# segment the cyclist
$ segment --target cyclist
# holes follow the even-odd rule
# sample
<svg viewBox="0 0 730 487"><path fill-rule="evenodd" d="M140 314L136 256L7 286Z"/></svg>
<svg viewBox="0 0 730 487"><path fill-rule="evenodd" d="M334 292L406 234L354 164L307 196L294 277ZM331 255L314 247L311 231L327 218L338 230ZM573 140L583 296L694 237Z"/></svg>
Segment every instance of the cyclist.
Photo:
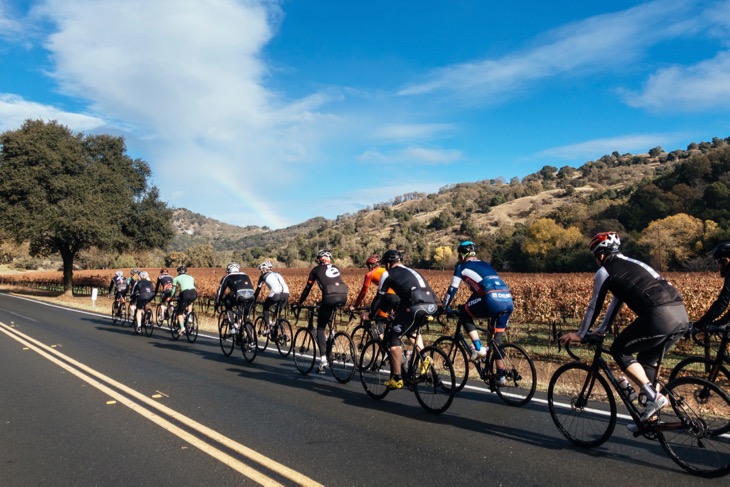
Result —
<svg viewBox="0 0 730 487"><path fill-rule="evenodd" d="M129 302L131 314L134 315L136 308L136 298L131 292L134 286L139 279L139 271L136 267L130 271L130 276L127 280L127 287L130 291L130 298Z"/></svg>
<svg viewBox="0 0 730 487"><path fill-rule="evenodd" d="M160 298L162 316L165 316L167 306L168 306L171 299L173 278L169 274L167 268L162 268L160 271L160 275L158 276L155 288L155 295L161 288L162 292Z"/></svg>
<svg viewBox="0 0 730 487"><path fill-rule="evenodd" d="M389 345L389 354L391 362L391 377L384 384L390 389L399 389L403 387L403 381L401 376L402 344L402 336L407 335L411 338L415 338L417 349L421 350L424 346L420 333L414 337L415 328L424 317L435 314L438 308L438 298L424 278L418 272L403 265L401 252L397 250L388 250L383 255L381 260L386 270L381 277L377 293L371 305L369 314L374 314L380 307L380 302L386 295L389 289L393 290L400 300L394 315L392 324L384 339L385 343ZM368 319L368 313L364 313L363 319Z"/></svg>
<svg viewBox="0 0 730 487"><path fill-rule="evenodd" d="M459 317L474 344L470 348L471 353L470 360L474 362L479 359L486 357L488 347L482 345L478 332L475 327L474 318L488 318L494 316L499 316L494 331L494 341L500 345L514 306L510 290L490 264L476 257L477 246L471 241L462 241L457 249L460 262L456 265L450 286L442 302L442 306L445 310L453 300L461 283L466 283L472 293L465 305L460 312ZM504 366L502 360L496 360L496 366L499 385L505 385Z"/></svg>
<svg viewBox="0 0 730 487"><path fill-rule="evenodd" d="M607 292L611 291L613 297L597 333L603 333L615 318L624 302L638 317L615 337L610 349L611 354L621 370L639 386L646 399L646 407L640 418L640 422L646 422L668 403L666 397L654 388L653 384L656 377L658 364L665 350L669 349L687 330L689 320L682 298L677 289L645 263L627 257L619 252L620 240L616 232L601 232L594 236L589 247L599 267L594 279L593 294L584 318L578 331L565 334L560 338L560 342L579 341L586 335L601 311ZM630 424L628 428L634 432L636 425Z"/></svg>
<svg viewBox="0 0 730 487"><path fill-rule="evenodd" d="M114 296L115 300L124 300L126 296L128 290L127 281L124 277L123 271L120 270L115 272L115 274L112 278L109 287L107 296L111 295L112 290L113 288L115 293Z"/></svg>
<svg viewBox="0 0 730 487"><path fill-rule="evenodd" d="M326 326L333 317L337 307L346 304L348 289L341 276L341 272L332 262L332 255L330 249L323 249L318 252L316 259L318 264L311 270L306 284L297 303L293 304L295 309L302 305L308 296L312 287L316 281L321 291L322 297L318 310L317 325L317 338L320 354L320 365L317 373L324 374L328 365L326 354Z"/></svg>
<svg viewBox="0 0 730 487"><path fill-rule="evenodd" d="M724 284L717 298L706 312L694 323L693 327L700 330L713 323L719 325L723 325L730 322L730 313L722 314L727 310L730 303L730 274L727 269L730 269L730 242L725 242L717 246L713 251L713 259L717 261L719 268L720 276L724 278Z"/></svg>
<svg viewBox="0 0 730 487"><path fill-rule="evenodd" d="M279 310L283 309L288 302L289 294L289 288L283 277L277 272L273 272L273 264L269 261L264 261L258 267L261 273L254 296L254 301L259 297L257 296L265 283L269 289L269 293L266 298L263 305L263 315L268 327L263 333L266 336L274 325L270 320L270 310L274 305Z"/></svg>
<svg viewBox="0 0 730 487"><path fill-rule="evenodd" d="M141 329L142 319L144 312L150 308L149 302L154 299L155 295L154 285L149 278L149 275L145 270L138 273L139 278L133 286L131 294L136 303L135 320L135 330L138 334Z"/></svg>
<svg viewBox="0 0 730 487"><path fill-rule="evenodd" d="M214 310L217 314L219 305L223 305L229 314L237 304L244 304L244 322L248 317L249 309L254 297L253 285L249 276L240 270L240 265L236 262L232 262L227 265L226 272L228 273L221 279L218 290L216 294ZM230 333L237 333L237 323L233 320L229 320L231 324Z"/></svg>
<svg viewBox="0 0 730 487"><path fill-rule="evenodd" d="M173 280L171 298L174 297L178 286L180 290L177 303L177 319L181 334L185 332L184 320L185 314L192 309L192 304L197 297L197 293L193 277L187 274L187 269L185 265L181 265L177 269L178 274Z"/></svg>
<svg viewBox="0 0 730 487"><path fill-rule="evenodd" d="M366 296L370 286L375 284L376 290L386 269L381 263L380 255L371 255L366 261L366 267L369 269L364 278L361 290L350 310L353 311L358 308ZM388 289L386 295L381 299L380 304L381 308L378 309L376 313L378 317L387 317L389 312L396 308L398 304L398 298L392 289Z"/></svg>

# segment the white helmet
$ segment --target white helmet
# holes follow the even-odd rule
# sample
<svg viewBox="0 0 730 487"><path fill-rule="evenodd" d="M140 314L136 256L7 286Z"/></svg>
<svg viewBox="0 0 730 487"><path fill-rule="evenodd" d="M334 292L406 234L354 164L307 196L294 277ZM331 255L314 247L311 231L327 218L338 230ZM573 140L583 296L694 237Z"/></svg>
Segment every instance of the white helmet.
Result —
<svg viewBox="0 0 730 487"><path fill-rule="evenodd" d="M619 251L620 243L620 238L616 232L608 231L610 232L602 232L595 235L592 240L589 246L590 251L595 255L603 253L615 253Z"/></svg>
<svg viewBox="0 0 730 487"><path fill-rule="evenodd" d="M121 271L116 271L115 274L116 277L123 277L123 271L119 270Z"/></svg>
<svg viewBox="0 0 730 487"><path fill-rule="evenodd" d="M139 277L142 279L148 279L149 277L149 276L148 272L144 271L140 271L142 272L139 272Z"/></svg>
<svg viewBox="0 0 730 487"><path fill-rule="evenodd" d="M239 264L235 262L232 262L228 264L227 269L227 273L229 274L240 271L240 266Z"/></svg>
<svg viewBox="0 0 730 487"><path fill-rule="evenodd" d="M273 267L272 263L269 261L264 261L258 266L259 270L263 273L270 271Z"/></svg>

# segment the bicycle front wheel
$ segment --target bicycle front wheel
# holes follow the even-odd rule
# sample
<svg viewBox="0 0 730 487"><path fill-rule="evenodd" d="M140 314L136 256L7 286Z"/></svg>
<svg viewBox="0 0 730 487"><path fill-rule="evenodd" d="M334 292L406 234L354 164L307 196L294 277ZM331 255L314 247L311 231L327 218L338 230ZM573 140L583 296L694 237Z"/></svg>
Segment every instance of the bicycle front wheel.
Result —
<svg viewBox="0 0 730 487"><path fill-rule="evenodd" d="M243 355L247 362L251 362L255 359L258 350L256 332L254 326L250 321L246 321L243 325L241 332L241 347Z"/></svg>
<svg viewBox="0 0 730 487"><path fill-rule="evenodd" d="M591 371L588 365L582 363L574 362L559 367L553 375L549 383L547 399L550 413L553 420L558 429L568 440L581 447L588 448L597 446L605 442L611 435L615 428L617 417L616 403L613 395L605 378L599 374Z"/></svg>
<svg viewBox="0 0 730 487"><path fill-rule="evenodd" d="M701 378L714 383L727 392L730 392L730 371L722 365L718 365L714 371L715 366L713 361L700 357L690 357L679 362L671 372L669 379L670 382L676 378L690 376Z"/></svg>
<svg viewBox="0 0 730 487"><path fill-rule="evenodd" d="M165 313L166 312L163 312L162 306L163 305L159 304L156 306L155 315L155 321L158 326L160 326L164 323Z"/></svg>
<svg viewBox="0 0 730 487"><path fill-rule="evenodd" d="M359 368L359 358L364 348L367 343L371 338L369 331L369 327L361 323L355 327L352 331L350 335L355 350L356 358L356 364Z"/></svg>
<svg viewBox="0 0 730 487"><path fill-rule="evenodd" d="M447 355L451 362L454 369L455 379L454 383L456 392L461 391L467 383L469 371L469 363L466 352L451 336L442 336L434 342L434 346L442 350Z"/></svg>
<svg viewBox="0 0 730 487"><path fill-rule="evenodd" d="M391 374L388 352L379 341L374 340L370 340L365 346L360 356L359 367L359 371L361 382L367 394L372 398L378 400L382 399L388 394L389 390L385 385Z"/></svg>
<svg viewBox="0 0 730 487"><path fill-rule="evenodd" d="M228 319L224 318L219 325L219 341L222 352L227 356L231 355L235 346L235 335L231 333L231 325Z"/></svg>
<svg viewBox="0 0 730 487"><path fill-rule="evenodd" d="M328 361L331 372L335 379L340 383L348 383L352 378L355 371L355 353L353 343L350 337L347 333L341 331L336 333L329 348Z"/></svg>
<svg viewBox="0 0 730 487"><path fill-rule="evenodd" d="M286 357L291 353L292 347L292 340L293 334L291 325L284 317L277 320L276 338L275 336L277 349L282 357Z"/></svg>
<svg viewBox="0 0 730 487"><path fill-rule="evenodd" d="M671 407L667 406L661 410L659 423L655 430L659 441L666 452L678 465L691 474L709 478L714 478L730 473L730 439L727 435L730 423L730 396L716 385L708 381L694 377L681 377L668 383L661 392L669 399Z"/></svg>
<svg viewBox="0 0 730 487"><path fill-rule="evenodd" d="M143 319L143 323L144 331L147 337L151 337L153 333L154 329L154 324L152 320L152 313L151 309L146 309L144 313Z"/></svg>
<svg viewBox="0 0 730 487"><path fill-rule="evenodd" d="M439 414L445 412L450 406L456 393L454 369L446 353L434 346L427 346L414 357L410 372L411 380L417 400L426 411L432 414Z"/></svg>
<svg viewBox="0 0 730 487"><path fill-rule="evenodd" d="M518 345L506 343L499 346L499 350L493 352L489 367L497 394L506 404L519 407L528 404L535 394L537 382L537 375L534 363L525 350ZM505 383L501 386L496 374L496 361L500 352L504 370Z"/></svg>
<svg viewBox="0 0 730 487"><path fill-rule="evenodd" d="M265 351L267 348L269 342L268 325L262 316L260 316L255 319L254 323L254 327L257 333L258 340L257 345L259 351Z"/></svg>
<svg viewBox="0 0 730 487"><path fill-rule="evenodd" d="M314 366L316 358L316 347L313 334L308 328L300 328L295 334L293 343L294 359L295 365L299 372L305 375L310 373Z"/></svg>
<svg viewBox="0 0 730 487"><path fill-rule="evenodd" d="M187 316L185 325L186 331L187 340L191 343L195 342L198 336L198 323L197 316L193 310Z"/></svg>

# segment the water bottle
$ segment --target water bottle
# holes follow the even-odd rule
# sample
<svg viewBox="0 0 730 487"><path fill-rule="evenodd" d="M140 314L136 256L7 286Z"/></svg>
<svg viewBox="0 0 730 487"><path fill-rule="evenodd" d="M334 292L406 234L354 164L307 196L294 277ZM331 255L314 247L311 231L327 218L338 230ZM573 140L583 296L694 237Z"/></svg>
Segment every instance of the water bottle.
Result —
<svg viewBox="0 0 730 487"><path fill-rule="evenodd" d="M403 354L403 365L404 369L406 368L410 360L410 359L412 352L411 350L405 350Z"/></svg>
<svg viewBox="0 0 730 487"><path fill-rule="evenodd" d="M619 387L624 395L632 402L636 400L637 396L633 388L626 377L622 376L617 380Z"/></svg>

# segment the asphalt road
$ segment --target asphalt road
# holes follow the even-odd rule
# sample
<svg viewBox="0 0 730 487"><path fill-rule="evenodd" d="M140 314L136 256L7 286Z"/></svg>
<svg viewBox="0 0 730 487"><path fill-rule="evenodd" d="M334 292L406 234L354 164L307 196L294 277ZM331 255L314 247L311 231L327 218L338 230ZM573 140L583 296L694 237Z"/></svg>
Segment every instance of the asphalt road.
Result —
<svg viewBox="0 0 730 487"><path fill-rule="evenodd" d="M4 486L53 485L327 485L331 486L402 485L606 486L627 483L644 486L723 485L728 479L709 481L689 476L676 466L656 443L632 437L620 424L607 444L592 450L577 449L563 438L552 422L541 392L528 406L513 409L478 387L459 393L448 411L438 417L424 412L411 391L392 391L382 402L369 399L356 376L348 385L339 384L329 375L299 375L290 358L282 359L274 349L259 354L253 363L245 363L239 349L230 357L223 356L216 338L201 336L195 344L172 340L166 329L156 329L152 338L134 334L131 328L113 325L107 316L65 309L0 293L0 483Z"/></svg>

